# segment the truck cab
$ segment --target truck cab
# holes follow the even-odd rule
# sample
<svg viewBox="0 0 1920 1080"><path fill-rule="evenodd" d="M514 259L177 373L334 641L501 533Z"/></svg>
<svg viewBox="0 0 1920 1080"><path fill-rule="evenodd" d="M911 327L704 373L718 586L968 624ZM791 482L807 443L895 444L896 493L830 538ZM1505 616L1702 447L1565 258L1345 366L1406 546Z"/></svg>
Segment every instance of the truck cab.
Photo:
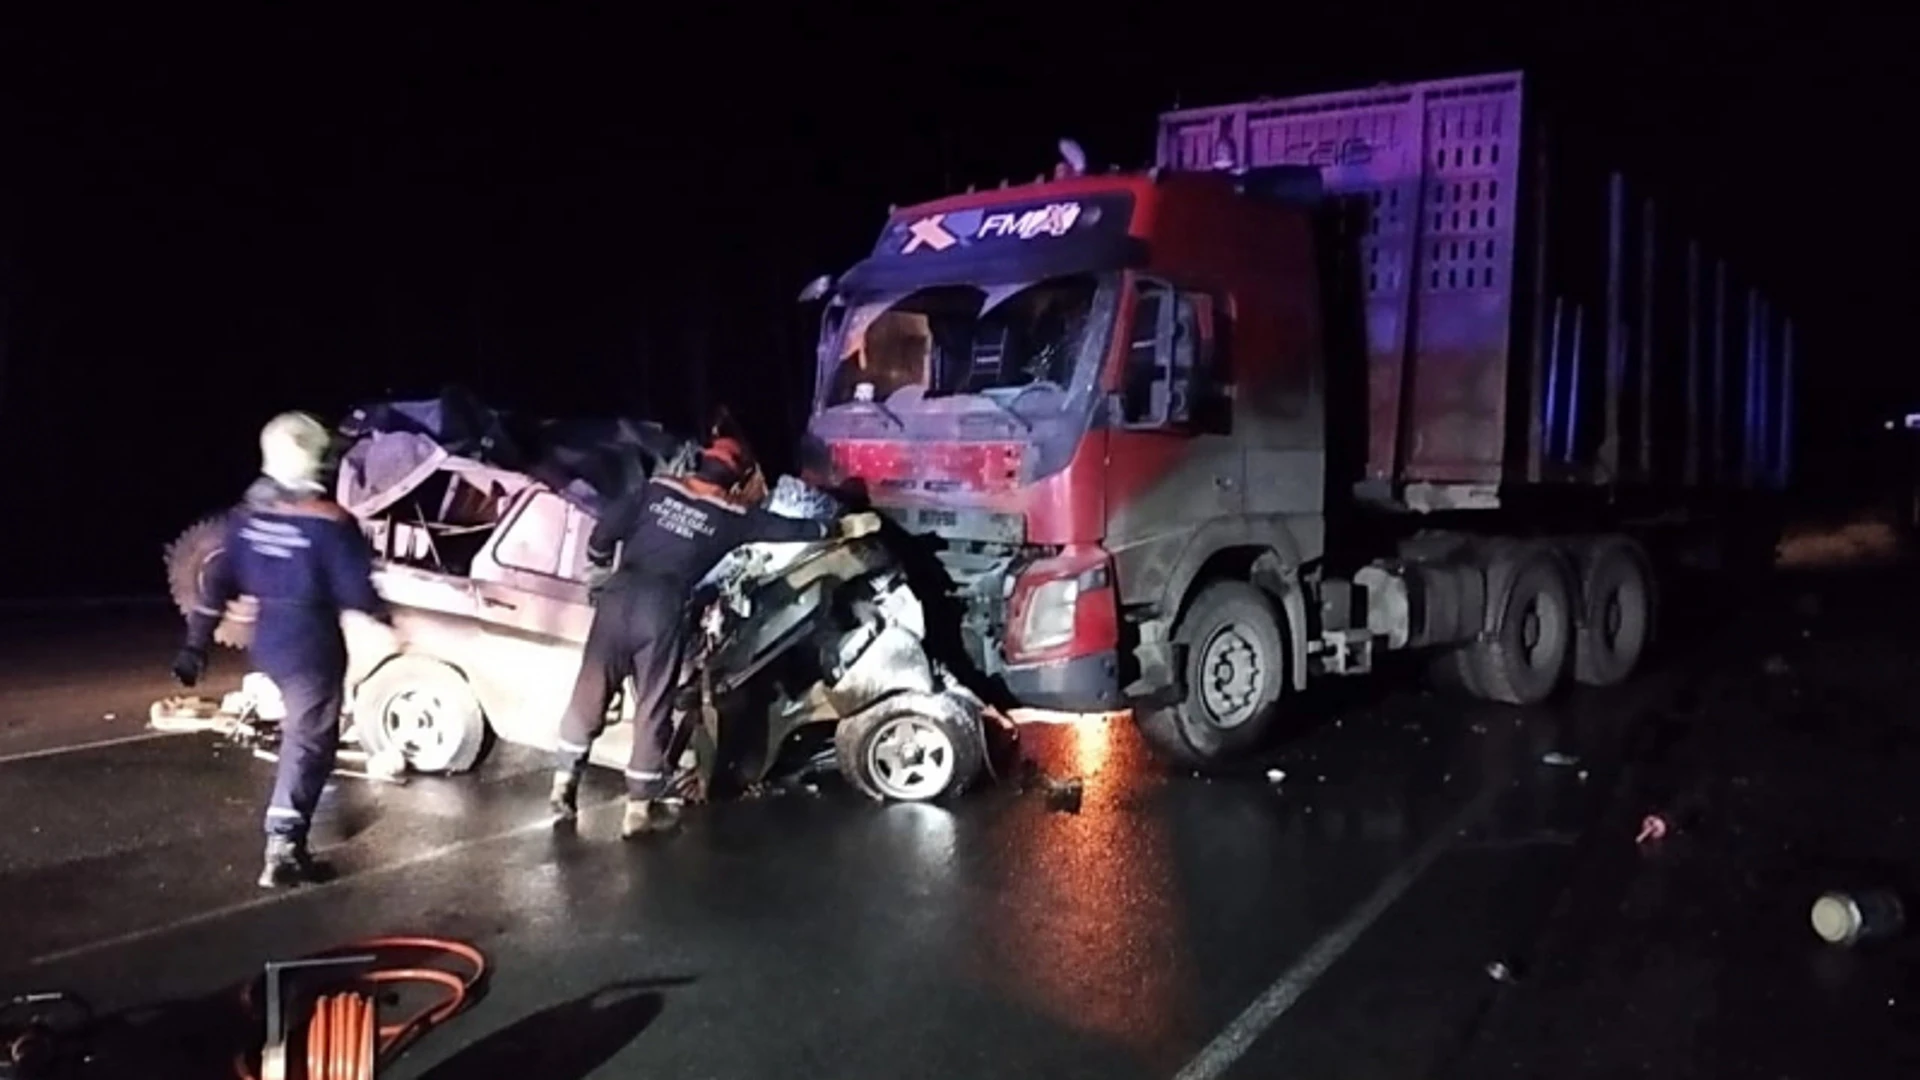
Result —
<svg viewBox="0 0 1920 1080"><path fill-rule="evenodd" d="M872 253L831 284L820 340L811 435L827 447L838 470L906 531L927 538L965 602L970 657L1021 705L1068 711L1113 710L1167 682L1166 626L1204 565L1227 550L1275 552L1279 567L1296 568L1321 554L1325 476L1320 310L1311 209L1241 176L1157 172L1078 176L943 199L893 213Z"/></svg>
<svg viewBox="0 0 1920 1080"><path fill-rule="evenodd" d="M825 300L811 431L851 486L933 550L961 603L970 658L1017 703L1072 712L1127 707L1156 751L1200 769L1241 758L1275 730L1282 698L1318 677L1370 674L1380 652L1425 649L1433 681L1481 700L1535 705L1572 683L1608 687L1631 676L1652 638L1661 561L1735 567L1770 528L1791 469L1793 337L1749 289L1744 319L1724 303L1725 265L1715 268L1713 311L1704 310L1699 244L1689 244L1685 275L1659 270L1668 243L1647 203L1632 211L1623 174L1592 175L1578 155L1562 155L1524 103L1524 76L1511 72L1195 108L1163 114L1153 170L1090 176L1074 147L1052 180L947 198L892 212L872 252L836 279L819 279L802 297ZM1737 335L1745 364L1725 354Z"/></svg>

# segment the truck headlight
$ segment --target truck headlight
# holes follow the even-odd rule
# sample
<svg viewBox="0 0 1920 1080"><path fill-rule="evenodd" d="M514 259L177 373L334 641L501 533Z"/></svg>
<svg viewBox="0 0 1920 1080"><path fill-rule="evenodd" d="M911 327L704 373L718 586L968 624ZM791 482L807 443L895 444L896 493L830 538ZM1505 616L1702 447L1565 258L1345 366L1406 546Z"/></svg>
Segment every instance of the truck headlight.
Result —
<svg viewBox="0 0 1920 1080"><path fill-rule="evenodd" d="M1028 602L1022 627L1021 641L1027 650L1036 651L1057 647L1067 643L1073 638L1079 592L1078 580L1073 577L1045 582L1034 589Z"/></svg>

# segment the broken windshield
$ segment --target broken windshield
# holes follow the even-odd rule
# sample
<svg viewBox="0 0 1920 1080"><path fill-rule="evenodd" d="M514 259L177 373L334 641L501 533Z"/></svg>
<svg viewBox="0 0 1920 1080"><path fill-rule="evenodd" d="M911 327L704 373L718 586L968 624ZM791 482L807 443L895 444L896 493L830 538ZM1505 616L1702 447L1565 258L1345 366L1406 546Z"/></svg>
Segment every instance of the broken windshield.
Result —
<svg viewBox="0 0 1920 1080"><path fill-rule="evenodd" d="M1049 391L1055 409L1070 389L1091 331L1100 277L1082 274L1007 285L941 284L854 302L838 337L837 360L824 385L824 407L871 401L895 410L927 398L981 394L1008 408L1020 400L1024 411L1041 404L1030 391Z"/></svg>

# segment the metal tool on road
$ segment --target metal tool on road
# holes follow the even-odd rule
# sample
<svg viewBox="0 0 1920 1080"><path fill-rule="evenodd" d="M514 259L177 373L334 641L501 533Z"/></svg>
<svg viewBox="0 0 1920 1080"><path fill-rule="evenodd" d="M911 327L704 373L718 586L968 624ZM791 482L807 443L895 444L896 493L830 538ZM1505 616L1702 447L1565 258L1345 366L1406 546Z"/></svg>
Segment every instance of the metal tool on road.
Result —
<svg viewBox="0 0 1920 1080"><path fill-rule="evenodd" d="M449 939L407 936L374 938L300 960L269 963L265 968L260 1013L264 1036L257 1068L243 1056L235 1060L238 1080L373 1080L419 1037L465 1009L488 969L484 955L470 945ZM446 992L438 1002L397 1020L380 1016L384 1007L391 1010L396 986L410 983L437 987ZM458 973L423 964L419 957L450 957L472 970ZM255 1009L251 985L241 997L249 1011ZM412 961L399 963L394 954L408 954Z"/></svg>

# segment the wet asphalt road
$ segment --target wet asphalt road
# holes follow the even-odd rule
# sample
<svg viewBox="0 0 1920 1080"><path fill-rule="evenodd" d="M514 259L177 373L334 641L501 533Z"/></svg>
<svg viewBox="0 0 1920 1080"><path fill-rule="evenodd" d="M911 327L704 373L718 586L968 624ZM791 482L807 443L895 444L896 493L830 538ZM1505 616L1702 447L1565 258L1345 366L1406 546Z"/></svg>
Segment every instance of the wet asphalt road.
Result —
<svg viewBox="0 0 1920 1080"><path fill-rule="evenodd" d="M1487 976L1488 962L1531 956L1577 877L1590 824L1608 809L1630 732L1664 711L1697 676L1673 655L1633 684L1532 711L1468 705L1405 688L1380 698L1360 690L1322 701L1270 760L1234 780L1167 775L1121 722L1026 727L1022 748L1049 776L1085 778L1077 811L1005 782L943 806L875 806L840 788L700 809L677 836L620 843L616 776L595 770L579 827L555 829L543 813L544 763L503 747L472 777L416 778L403 787L340 779L318 841L341 879L289 895L257 891L258 821L271 766L205 735L57 747L137 736L146 701L169 691L164 672L177 626L163 613L82 616L0 641L0 991L68 987L113 1017L90 1075L225 1075L225 1048L197 1038L259 965L386 933L462 938L486 951L495 973L485 998L410 1050L391 1076L677 1076L1423 1077L1449 1075L1492 1052L1483 1022L1509 988ZM239 673L224 653L211 693Z"/></svg>

